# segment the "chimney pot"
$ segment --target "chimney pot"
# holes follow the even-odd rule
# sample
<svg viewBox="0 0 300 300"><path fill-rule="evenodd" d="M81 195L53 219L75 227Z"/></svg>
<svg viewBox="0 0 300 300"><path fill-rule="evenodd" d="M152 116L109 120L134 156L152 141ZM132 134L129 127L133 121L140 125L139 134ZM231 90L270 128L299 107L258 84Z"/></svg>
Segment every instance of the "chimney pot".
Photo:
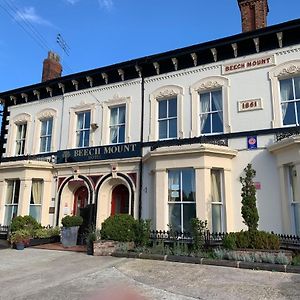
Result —
<svg viewBox="0 0 300 300"><path fill-rule="evenodd" d="M269 11L268 4L268 0L238 0L238 4L241 12L242 24L242 31L245 32L254 30L266 27L267 25L267 15Z"/></svg>
<svg viewBox="0 0 300 300"><path fill-rule="evenodd" d="M60 62L60 58L58 54L54 52L50 51L48 53L48 57L44 60L43 64L42 81L43 82L53 79L61 77L62 71L62 66Z"/></svg>

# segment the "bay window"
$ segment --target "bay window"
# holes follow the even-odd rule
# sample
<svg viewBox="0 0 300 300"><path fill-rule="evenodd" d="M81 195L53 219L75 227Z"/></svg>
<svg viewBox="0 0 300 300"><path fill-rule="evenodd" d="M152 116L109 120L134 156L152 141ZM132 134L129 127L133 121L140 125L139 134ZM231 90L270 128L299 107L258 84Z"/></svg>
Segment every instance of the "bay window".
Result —
<svg viewBox="0 0 300 300"><path fill-rule="evenodd" d="M32 182L31 196L30 200L30 204L29 215L31 216L39 222L40 222L41 218L41 208L42 200L43 184L43 180L33 179Z"/></svg>
<svg viewBox="0 0 300 300"><path fill-rule="evenodd" d="M223 192L222 175L221 170L212 169L211 172L211 201L212 223L212 232L223 232L224 230L223 222L224 218Z"/></svg>
<svg viewBox="0 0 300 300"><path fill-rule="evenodd" d="M19 197L20 189L20 180L8 180L7 183L6 203L5 206L5 218L4 223L5 225L9 225L12 219L17 216L18 210Z"/></svg>
<svg viewBox="0 0 300 300"><path fill-rule="evenodd" d="M190 232L191 228L191 224L190 223L191 219L196 217L196 213L195 180L195 174L194 169L190 168L186 168L184 169L173 169L168 171L168 197L169 219L169 225L174 231L185 232Z"/></svg>

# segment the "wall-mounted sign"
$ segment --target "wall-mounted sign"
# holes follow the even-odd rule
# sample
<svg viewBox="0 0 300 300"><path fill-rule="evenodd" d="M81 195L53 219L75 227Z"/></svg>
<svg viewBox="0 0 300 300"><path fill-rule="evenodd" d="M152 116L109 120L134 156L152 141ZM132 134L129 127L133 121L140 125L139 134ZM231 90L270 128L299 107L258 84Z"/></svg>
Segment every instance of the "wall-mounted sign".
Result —
<svg viewBox="0 0 300 300"><path fill-rule="evenodd" d="M222 74L227 74L239 72L256 69L269 66L275 65L275 55L270 55L272 56L268 56L256 59L245 60L234 63L228 64L222 66Z"/></svg>
<svg viewBox="0 0 300 300"><path fill-rule="evenodd" d="M115 159L135 157L141 157L141 143L128 143L126 144L120 144L103 146L95 147L83 148L63 150L57 152L57 163L68 163L85 161L94 160L100 160Z"/></svg>
<svg viewBox="0 0 300 300"><path fill-rule="evenodd" d="M263 109L262 99L261 98L259 99L254 99L239 101L238 104L238 112L243 112L247 111L258 110Z"/></svg>
<svg viewBox="0 0 300 300"><path fill-rule="evenodd" d="M257 149L257 136L248 136L247 139L247 148L251 150L253 149Z"/></svg>

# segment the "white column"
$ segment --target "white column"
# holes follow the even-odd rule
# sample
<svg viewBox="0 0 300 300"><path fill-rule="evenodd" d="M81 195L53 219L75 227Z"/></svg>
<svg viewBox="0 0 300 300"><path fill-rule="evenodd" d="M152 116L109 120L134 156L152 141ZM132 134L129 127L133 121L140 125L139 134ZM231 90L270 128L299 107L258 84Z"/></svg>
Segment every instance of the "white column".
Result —
<svg viewBox="0 0 300 300"><path fill-rule="evenodd" d="M196 182L196 217L203 221L207 220L208 222L208 228L212 227L211 226L211 169L209 168L196 168L195 170Z"/></svg>
<svg viewBox="0 0 300 300"><path fill-rule="evenodd" d="M18 207L18 215L23 215L21 216L28 215L29 215L30 200L31 194L32 179L21 179L20 186L19 202Z"/></svg>
<svg viewBox="0 0 300 300"><path fill-rule="evenodd" d="M50 180L44 180L43 183L43 190L41 206L41 222L42 226L46 226L49 225L49 209L51 201L51 195L52 181Z"/></svg>
<svg viewBox="0 0 300 300"><path fill-rule="evenodd" d="M167 205L168 197L168 181L167 172L164 168L163 170L155 170L155 176L154 207L154 217L155 229L158 230L166 230L167 228L166 229L168 222L168 203Z"/></svg>

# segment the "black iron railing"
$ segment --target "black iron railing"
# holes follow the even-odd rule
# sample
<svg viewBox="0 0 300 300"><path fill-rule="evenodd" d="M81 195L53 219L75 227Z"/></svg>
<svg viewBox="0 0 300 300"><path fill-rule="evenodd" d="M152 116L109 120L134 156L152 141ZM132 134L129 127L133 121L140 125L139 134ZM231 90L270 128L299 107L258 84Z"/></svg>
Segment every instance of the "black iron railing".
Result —
<svg viewBox="0 0 300 300"><path fill-rule="evenodd" d="M0 225L0 239L7 239L8 234L9 230L9 226L4 225Z"/></svg>

